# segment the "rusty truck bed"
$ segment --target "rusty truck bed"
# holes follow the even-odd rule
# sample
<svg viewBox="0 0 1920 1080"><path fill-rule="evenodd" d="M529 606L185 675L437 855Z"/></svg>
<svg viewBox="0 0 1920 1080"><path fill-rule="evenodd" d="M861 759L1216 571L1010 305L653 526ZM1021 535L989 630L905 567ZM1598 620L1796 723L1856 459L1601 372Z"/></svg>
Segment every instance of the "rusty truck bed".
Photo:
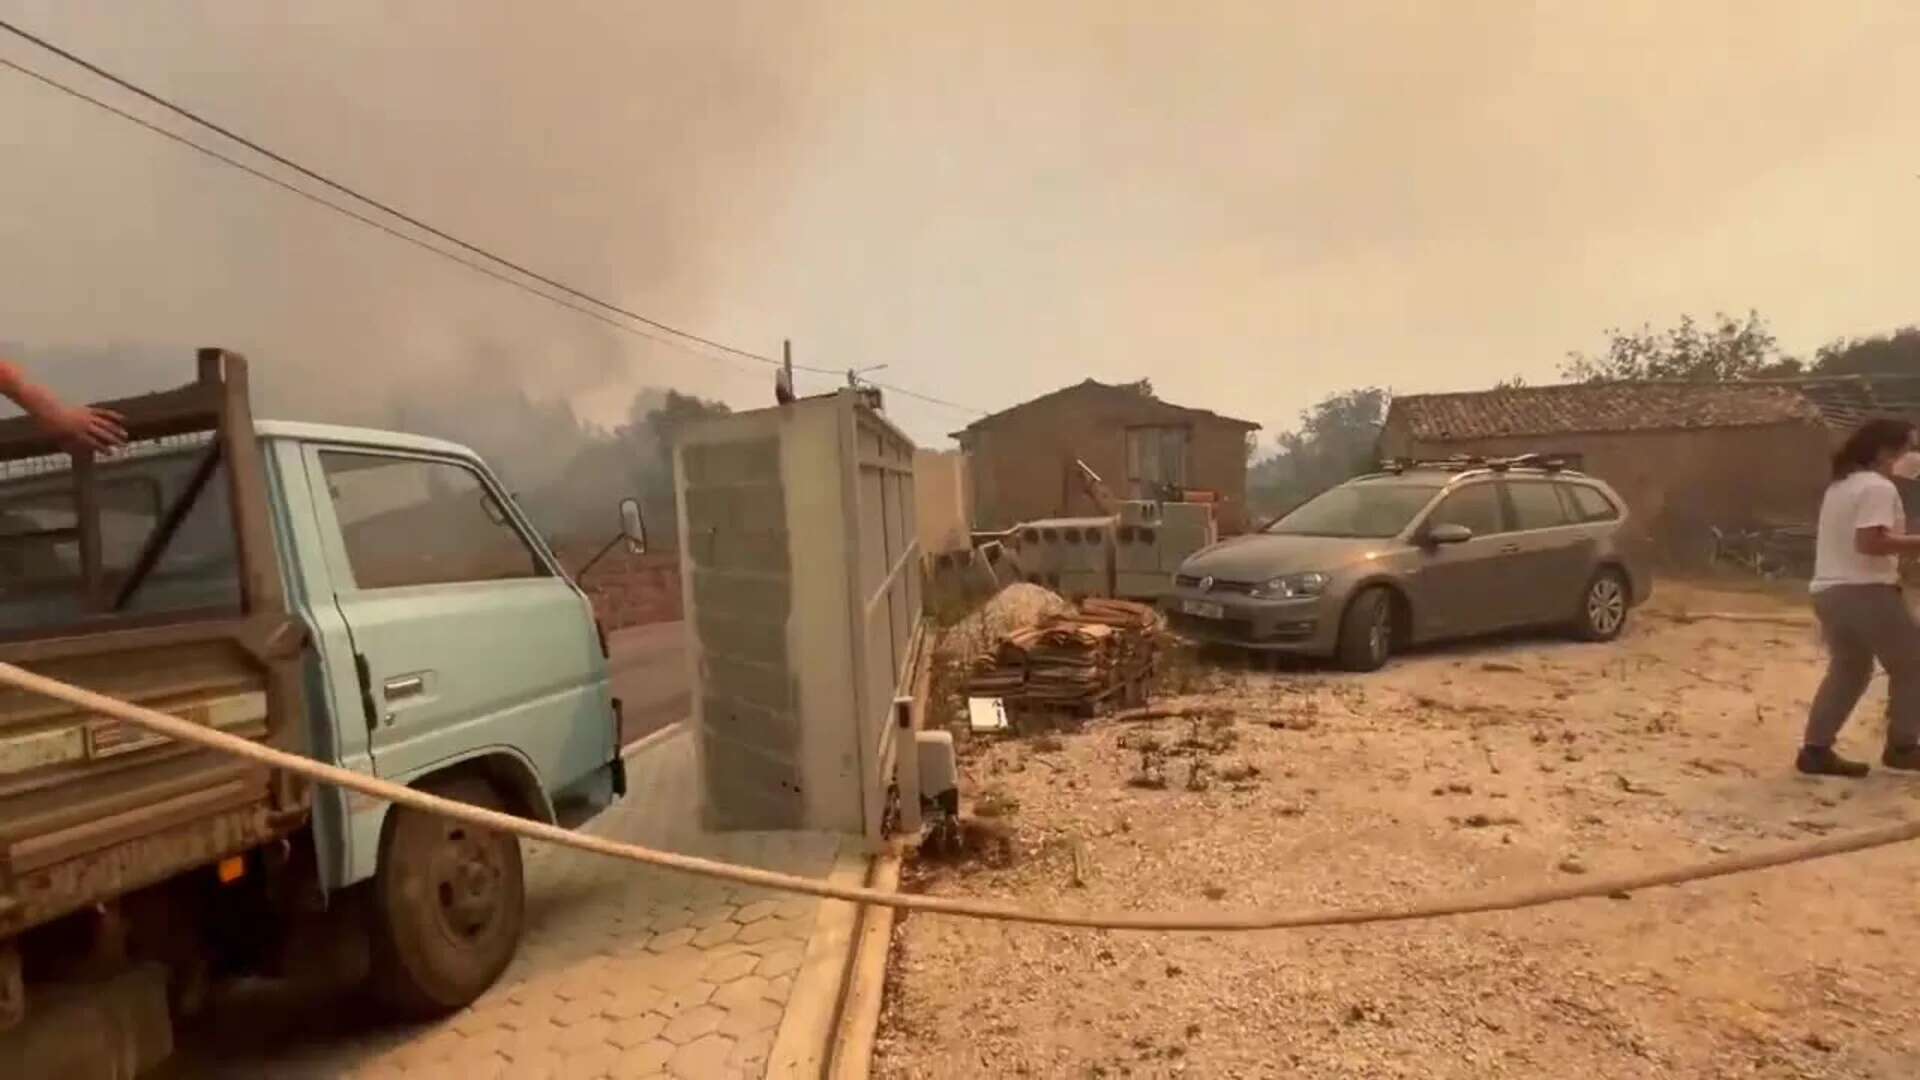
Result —
<svg viewBox="0 0 1920 1080"><path fill-rule="evenodd" d="M305 634L287 606L262 463L248 404L245 360L216 350L201 350L197 381L175 390L109 404L126 415L131 437L149 450L159 444L180 463L181 491L153 499L151 523L130 531L125 513L113 519L127 556L116 564L104 523L117 509L101 512L103 484L129 472L125 459L77 454L63 470L59 451L24 419L0 423L0 486L31 477L30 514L16 514L0 555L13 558L6 587L32 611L40 579L20 566L47 566L54 552L78 568L66 581L77 592L72 617L57 626L0 627L0 660L297 752L307 748L301 668ZM0 938L286 835L304 823L309 800L303 786L272 770L151 736L139 729L20 691L0 691ZM231 517L232 587L216 590L227 602L202 607L134 611L127 601L160 562L196 501L210 492L223 498Z"/></svg>

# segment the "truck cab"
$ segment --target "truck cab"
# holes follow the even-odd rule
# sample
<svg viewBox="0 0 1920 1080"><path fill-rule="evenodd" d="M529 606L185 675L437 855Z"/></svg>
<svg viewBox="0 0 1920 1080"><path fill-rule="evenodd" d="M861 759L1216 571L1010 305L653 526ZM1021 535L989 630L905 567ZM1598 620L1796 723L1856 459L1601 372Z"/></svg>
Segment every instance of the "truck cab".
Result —
<svg viewBox="0 0 1920 1080"><path fill-rule="evenodd" d="M306 675L314 756L382 778L409 784L461 767L486 776L515 814L550 821L580 820L608 804L623 782L607 662L589 603L478 456L461 446L423 437L320 425L260 421L256 426L281 527L275 531L292 602L313 637ZM320 867L322 883L335 889L368 879L375 871L387 804L326 792L345 827L328 830Z"/></svg>
<svg viewBox="0 0 1920 1080"><path fill-rule="evenodd" d="M126 415L132 443L122 452L97 458L53 448L21 421L0 422L0 660L369 775L549 823L578 825L625 791L605 645L588 600L483 460L457 444L393 432L252 419L242 358L202 349L198 380L177 390L109 404ZM518 841L234 760L15 690L0 690L0 1075L61 1074L63 1000L164 994L163 1010L192 1011L213 974L281 971L317 926L365 940L370 989L397 1014L423 1018L463 1007L493 982L515 953L525 906ZM630 507L627 542L645 544Z"/></svg>

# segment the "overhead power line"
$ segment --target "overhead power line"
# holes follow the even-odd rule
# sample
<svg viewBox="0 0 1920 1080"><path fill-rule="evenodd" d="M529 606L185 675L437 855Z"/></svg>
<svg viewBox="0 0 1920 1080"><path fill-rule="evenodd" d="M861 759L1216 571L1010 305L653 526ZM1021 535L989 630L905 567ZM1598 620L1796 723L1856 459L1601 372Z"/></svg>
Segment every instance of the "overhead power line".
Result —
<svg viewBox="0 0 1920 1080"><path fill-rule="evenodd" d="M585 306L531 288L524 283L477 261L464 259L371 217L329 201L269 173L202 145L115 106L25 67L5 57L0 57L0 65L109 112L154 133L246 173L324 208L338 212L406 243L453 261L474 271L603 322L612 327L678 348L686 348L682 343L668 337L648 333Z"/></svg>
<svg viewBox="0 0 1920 1080"><path fill-rule="evenodd" d="M769 364L777 364L775 359L716 341L669 325L585 292L447 232L393 206L323 174L102 67L50 41L5 20L0 20L0 28L172 113L243 146L307 178L368 205L463 250L508 267L547 286L668 333L726 352Z"/></svg>
<svg viewBox="0 0 1920 1080"><path fill-rule="evenodd" d="M441 229L298 162L135 83L2 18L0 28L155 105L238 144L298 174L390 216L473 255L508 268L565 295L556 297L471 259L464 258L346 206L341 205L45 75L0 56L1 65L287 191L475 271L615 327L655 341L684 348L683 340L729 355L775 367L782 361L681 329L575 287ZM895 385L875 381L875 385L918 400L974 414L984 411ZM672 336L663 337L620 322L565 297L572 297ZM796 369L818 374L839 375L835 369L795 364ZM711 360L711 354L686 350Z"/></svg>

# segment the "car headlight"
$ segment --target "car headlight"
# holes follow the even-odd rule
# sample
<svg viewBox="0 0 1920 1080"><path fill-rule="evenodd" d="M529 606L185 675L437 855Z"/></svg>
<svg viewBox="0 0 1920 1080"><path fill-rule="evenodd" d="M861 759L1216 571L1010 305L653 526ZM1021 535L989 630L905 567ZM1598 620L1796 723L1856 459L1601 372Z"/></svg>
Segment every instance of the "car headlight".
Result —
<svg viewBox="0 0 1920 1080"><path fill-rule="evenodd" d="M1319 596L1324 591L1329 579L1325 573L1310 572L1287 575L1271 579L1255 587L1250 593L1253 597L1263 599L1299 599Z"/></svg>

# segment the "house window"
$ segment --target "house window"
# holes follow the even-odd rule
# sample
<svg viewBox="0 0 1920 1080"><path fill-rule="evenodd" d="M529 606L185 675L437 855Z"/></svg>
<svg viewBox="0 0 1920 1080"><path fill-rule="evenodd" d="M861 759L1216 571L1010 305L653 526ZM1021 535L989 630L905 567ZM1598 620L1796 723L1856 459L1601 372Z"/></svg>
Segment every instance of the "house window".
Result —
<svg viewBox="0 0 1920 1080"><path fill-rule="evenodd" d="M1154 426L1130 428L1126 430L1129 494L1132 499L1162 499L1182 488L1189 486L1187 464L1190 429L1184 427Z"/></svg>

